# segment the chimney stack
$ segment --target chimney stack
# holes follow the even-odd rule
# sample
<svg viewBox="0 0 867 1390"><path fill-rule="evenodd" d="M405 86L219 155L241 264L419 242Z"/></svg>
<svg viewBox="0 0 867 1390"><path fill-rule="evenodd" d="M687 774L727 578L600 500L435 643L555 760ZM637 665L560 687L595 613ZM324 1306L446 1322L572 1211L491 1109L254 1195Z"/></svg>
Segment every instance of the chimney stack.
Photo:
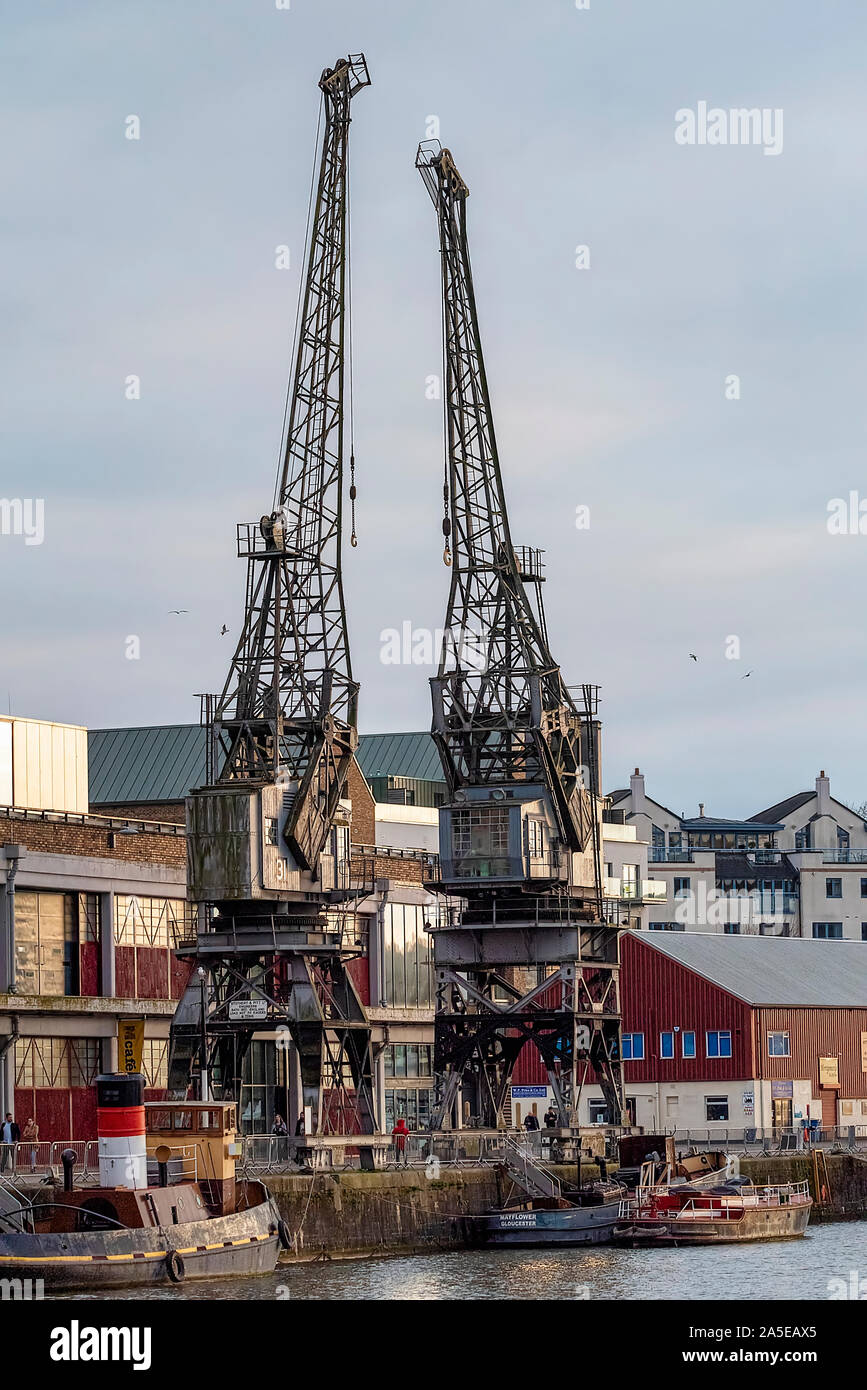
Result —
<svg viewBox="0 0 867 1390"><path fill-rule="evenodd" d="M632 810L634 814L640 814L645 812L646 807L645 784L644 777L637 766L630 778L630 788L632 803Z"/></svg>
<svg viewBox="0 0 867 1390"><path fill-rule="evenodd" d="M704 817L705 811L705 803L699 803L699 816L700 818Z"/></svg>
<svg viewBox="0 0 867 1390"><path fill-rule="evenodd" d="M830 814L831 808L830 781L827 777L823 769L816 779L815 785L817 802L817 813L822 816Z"/></svg>

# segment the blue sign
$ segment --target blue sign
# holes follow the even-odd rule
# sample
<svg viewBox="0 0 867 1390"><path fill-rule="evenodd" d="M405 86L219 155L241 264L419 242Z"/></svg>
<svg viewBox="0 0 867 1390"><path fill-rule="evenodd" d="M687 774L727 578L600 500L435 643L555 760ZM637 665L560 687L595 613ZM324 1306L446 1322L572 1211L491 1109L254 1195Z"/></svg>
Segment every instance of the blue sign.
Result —
<svg viewBox="0 0 867 1390"><path fill-rule="evenodd" d="M511 1094L513 1099L544 1099L547 1095L547 1086L511 1086Z"/></svg>

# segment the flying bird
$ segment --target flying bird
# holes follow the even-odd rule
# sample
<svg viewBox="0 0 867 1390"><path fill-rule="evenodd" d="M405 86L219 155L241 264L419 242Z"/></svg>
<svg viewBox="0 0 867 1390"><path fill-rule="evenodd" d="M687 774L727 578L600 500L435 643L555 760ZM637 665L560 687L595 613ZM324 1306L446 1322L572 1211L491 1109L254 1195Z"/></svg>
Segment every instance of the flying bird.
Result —
<svg viewBox="0 0 867 1390"><path fill-rule="evenodd" d="M752 671L748 671L743 677L742 675L742 679L745 679L750 677L752 673Z"/></svg>
<svg viewBox="0 0 867 1390"><path fill-rule="evenodd" d="M183 614L188 613L188 610L169 610L169 614Z"/></svg>
<svg viewBox="0 0 867 1390"><path fill-rule="evenodd" d="M220 635L225 635L229 630L225 624L223 624L220 631Z"/></svg>
<svg viewBox="0 0 867 1390"><path fill-rule="evenodd" d="M696 655L690 652L689 655L692 660L697 662L698 659Z"/></svg>

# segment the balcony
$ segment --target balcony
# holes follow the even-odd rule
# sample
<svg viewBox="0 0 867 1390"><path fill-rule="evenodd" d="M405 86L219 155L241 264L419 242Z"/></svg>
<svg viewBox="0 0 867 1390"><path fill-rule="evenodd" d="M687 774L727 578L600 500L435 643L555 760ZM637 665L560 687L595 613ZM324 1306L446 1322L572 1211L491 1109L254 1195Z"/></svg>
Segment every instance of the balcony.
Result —
<svg viewBox="0 0 867 1390"><path fill-rule="evenodd" d="M822 850L823 857L822 862L826 864L867 864L867 849L846 848Z"/></svg>
<svg viewBox="0 0 867 1390"><path fill-rule="evenodd" d="M639 887L638 883L624 882L621 878L605 877L603 884L604 898L626 903L660 902L666 900L668 884L663 880L642 879Z"/></svg>
<svg viewBox="0 0 867 1390"><path fill-rule="evenodd" d="M649 863L671 863L680 864L693 862L693 851L689 849L678 848L678 849L653 845L649 847L648 858Z"/></svg>

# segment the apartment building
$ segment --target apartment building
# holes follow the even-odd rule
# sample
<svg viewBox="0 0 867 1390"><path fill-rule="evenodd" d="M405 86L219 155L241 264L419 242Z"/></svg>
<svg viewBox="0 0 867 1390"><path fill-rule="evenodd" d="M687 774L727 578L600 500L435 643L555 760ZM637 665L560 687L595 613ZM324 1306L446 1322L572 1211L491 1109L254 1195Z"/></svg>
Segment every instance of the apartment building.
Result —
<svg viewBox="0 0 867 1390"><path fill-rule="evenodd" d="M611 811L621 811L625 824L635 826L639 836L649 842L648 859L652 875L665 884L665 895L650 902L645 925L651 930L688 931L867 940L867 823L860 813L831 797L829 778L821 771L812 791L801 792L742 820L707 816L702 805L698 818L680 815L647 795L644 777L636 767L628 786L609 795Z"/></svg>

